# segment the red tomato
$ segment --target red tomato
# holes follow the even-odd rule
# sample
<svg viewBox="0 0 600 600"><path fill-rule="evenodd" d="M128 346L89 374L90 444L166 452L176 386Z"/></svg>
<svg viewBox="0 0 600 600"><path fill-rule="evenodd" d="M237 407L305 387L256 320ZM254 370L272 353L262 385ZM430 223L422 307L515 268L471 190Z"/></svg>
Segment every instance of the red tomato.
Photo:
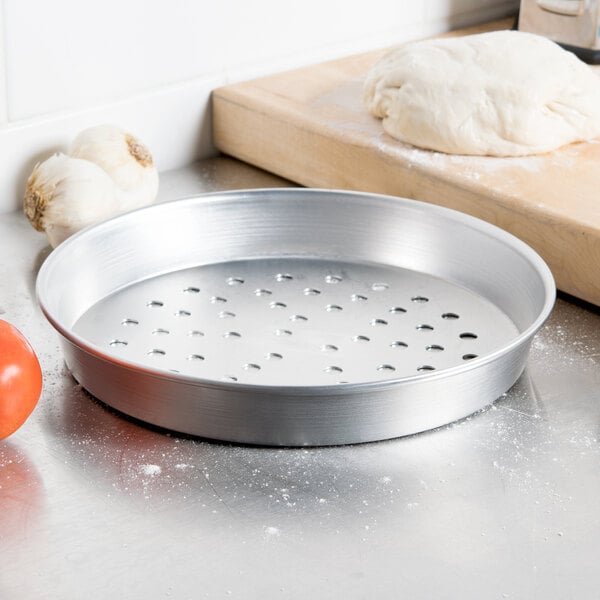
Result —
<svg viewBox="0 0 600 600"><path fill-rule="evenodd" d="M42 372L36 354L24 336L14 326L0 319L0 439L7 437L17 430L26 420L33 410L39 399L42 387Z"/></svg>

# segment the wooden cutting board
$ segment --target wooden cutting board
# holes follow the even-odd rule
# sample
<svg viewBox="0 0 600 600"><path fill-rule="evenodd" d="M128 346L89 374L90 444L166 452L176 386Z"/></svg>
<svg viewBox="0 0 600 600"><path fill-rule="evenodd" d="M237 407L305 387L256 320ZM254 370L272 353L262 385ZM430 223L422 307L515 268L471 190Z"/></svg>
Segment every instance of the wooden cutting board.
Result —
<svg viewBox="0 0 600 600"><path fill-rule="evenodd" d="M380 121L368 114L362 102L362 85L368 69L387 49L319 64L217 89L213 95L214 143L219 150L305 186L357 190L408 197L460 210L495 224L511 232L535 248L548 263L561 290L600 306L600 140L570 145L548 154L527 157L503 158L449 155L420 149L397 141L384 133ZM456 35L509 27L511 23L504 21L450 34Z"/></svg>

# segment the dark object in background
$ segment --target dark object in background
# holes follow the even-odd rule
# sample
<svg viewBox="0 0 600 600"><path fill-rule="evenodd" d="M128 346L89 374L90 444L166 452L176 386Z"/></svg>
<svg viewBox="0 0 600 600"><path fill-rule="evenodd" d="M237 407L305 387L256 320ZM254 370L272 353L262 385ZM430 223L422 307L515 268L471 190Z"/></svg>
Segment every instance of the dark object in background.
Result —
<svg viewBox="0 0 600 600"><path fill-rule="evenodd" d="M520 9L515 22L515 28L521 31L525 31L545 36L561 45L565 49L574 53L582 60L591 64L600 64L600 0L521 0Z"/></svg>

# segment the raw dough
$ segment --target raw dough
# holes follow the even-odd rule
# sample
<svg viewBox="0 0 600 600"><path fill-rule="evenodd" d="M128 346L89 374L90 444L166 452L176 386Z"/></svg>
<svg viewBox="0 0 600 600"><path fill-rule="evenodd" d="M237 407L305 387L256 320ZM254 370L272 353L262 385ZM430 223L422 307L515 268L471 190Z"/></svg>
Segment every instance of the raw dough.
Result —
<svg viewBox="0 0 600 600"><path fill-rule="evenodd" d="M366 79L364 90L364 101L370 113L383 119L383 129L393 137L420 147L455 154L514 156L547 152L572 142L592 139L600 135L600 79L591 68L550 40L533 34L515 31L499 31L461 37L428 40L409 44L392 51L373 66Z"/></svg>

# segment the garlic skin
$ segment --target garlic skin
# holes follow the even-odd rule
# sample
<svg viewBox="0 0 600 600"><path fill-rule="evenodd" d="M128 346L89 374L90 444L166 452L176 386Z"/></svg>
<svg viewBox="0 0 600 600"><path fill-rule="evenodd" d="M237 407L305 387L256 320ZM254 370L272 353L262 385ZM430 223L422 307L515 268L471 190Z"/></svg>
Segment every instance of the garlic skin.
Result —
<svg viewBox="0 0 600 600"><path fill-rule="evenodd" d="M51 245L55 247L72 234L87 226L108 218L123 210L118 201L115 183L102 168L91 162L57 153L43 162L36 165L27 182L24 200L24 213L36 230L45 232Z"/></svg>
<svg viewBox="0 0 600 600"><path fill-rule="evenodd" d="M139 140L119 127L112 125L101 125L81 131L77 136L70 147L69 154L73 157L88 160L100 166L112 179L118 189L119 205L122 212L144 206L151 203L155 200L158 191L159 177L150 152Z"/></svg>

